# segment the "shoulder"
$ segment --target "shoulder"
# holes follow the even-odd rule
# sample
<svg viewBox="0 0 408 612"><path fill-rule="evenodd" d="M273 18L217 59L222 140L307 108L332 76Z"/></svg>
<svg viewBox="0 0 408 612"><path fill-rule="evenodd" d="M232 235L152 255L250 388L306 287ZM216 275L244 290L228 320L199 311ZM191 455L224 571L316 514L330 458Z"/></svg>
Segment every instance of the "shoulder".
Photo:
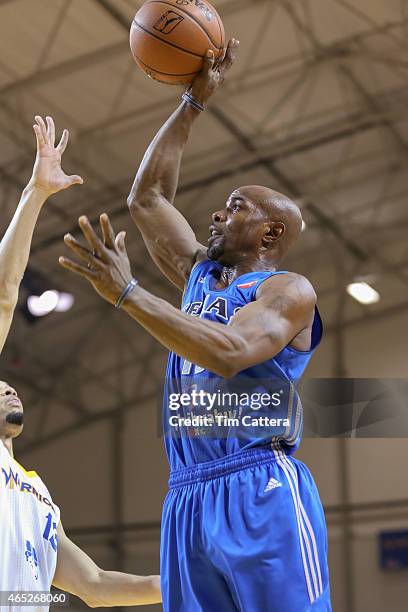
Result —
<svg viewBox="0 0 408 612"><path fill-rule="evenodd" d="M267 279L258 289L256 298L276 309L311 311L316 306L317 296L312 284L307 278L302 275L293 272L289 272L284 274L274 275Z"/></svg>

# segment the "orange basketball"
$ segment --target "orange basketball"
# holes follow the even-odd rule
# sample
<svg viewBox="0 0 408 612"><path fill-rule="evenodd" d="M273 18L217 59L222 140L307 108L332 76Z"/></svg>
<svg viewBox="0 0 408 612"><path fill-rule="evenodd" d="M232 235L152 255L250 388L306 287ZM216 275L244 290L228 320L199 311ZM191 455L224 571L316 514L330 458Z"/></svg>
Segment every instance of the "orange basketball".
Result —
<svg viewBox="0 0 408 612"><path fill-rule="evenodd" d="M201 71L205 54L208 49L213 50L216 61L224 55L225 33L223 24L216 10L207 0L147 0L136 14L131 27L130 36L130 44L133 57L140 68L149 76L163 83L176 84L186 84L191 83L196 75Z"/></svg>

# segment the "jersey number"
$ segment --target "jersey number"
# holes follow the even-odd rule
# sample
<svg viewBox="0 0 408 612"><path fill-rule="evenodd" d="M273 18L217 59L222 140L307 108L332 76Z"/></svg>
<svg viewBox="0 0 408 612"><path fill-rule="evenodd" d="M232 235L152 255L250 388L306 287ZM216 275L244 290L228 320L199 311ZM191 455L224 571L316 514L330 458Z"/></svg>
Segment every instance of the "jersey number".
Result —
<svg viewBox="0 0 408 612"><path fill-rule="evenodd" d="M53 520L52 514L50 512L47 517L47 522L43 534L44 539L50 542L51 546L55 552L57 551L58 539L56 530L58 525Z"/></svg>

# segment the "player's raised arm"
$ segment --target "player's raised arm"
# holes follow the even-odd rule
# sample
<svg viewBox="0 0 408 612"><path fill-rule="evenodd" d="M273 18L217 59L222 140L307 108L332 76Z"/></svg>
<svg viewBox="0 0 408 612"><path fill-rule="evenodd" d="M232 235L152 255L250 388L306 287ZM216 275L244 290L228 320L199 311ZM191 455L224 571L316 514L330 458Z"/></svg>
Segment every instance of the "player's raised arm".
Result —
<svg viewBox="0 0 408 612"><path fill-rule="evenodd" d="M58 550L57 565L53 585L80 598L90 607L134 606L161 603L160 576L139 576L116 572L102 570L77 546L67 537L60 522L58 529Z"/></svg>
<svg viewBox="0 0 408 612"><path fill-rule="evenodd" d="M184 101L162 127L147 150L128 198L128 204L132 216L142 235L147 248L153 260L167 278L182 290L193 266L196 261L205 257L206 248L198 242L192 229L184 217L172 206L178 186L180 167L183 153L194 122L200 113L199 106L204 107L210 97L222 83L235 58L235 52L240 42L233 39L229 42L225 58L219 66L215 67L213 53L209 52L205 60L203 71L196 77L189 92L191 102Z"/></svg>
<svg viewBox="0 0 408 612"><path fill-rule="evenodd" d="M55 147L55 127L52 117L47 117L47 126L41 117L37 116L34 128L37 141L37 154L32 177L23 192L18 206L13 218L0 244L0 353L3 347L8 334L17 302L19 288L28 260L34 228L43 205L50 196L75 184L82 184L82 178L76 175L68 177L61 168L61 157L67 145L69 136L68 131L64 130L59 144Z"/></svg>

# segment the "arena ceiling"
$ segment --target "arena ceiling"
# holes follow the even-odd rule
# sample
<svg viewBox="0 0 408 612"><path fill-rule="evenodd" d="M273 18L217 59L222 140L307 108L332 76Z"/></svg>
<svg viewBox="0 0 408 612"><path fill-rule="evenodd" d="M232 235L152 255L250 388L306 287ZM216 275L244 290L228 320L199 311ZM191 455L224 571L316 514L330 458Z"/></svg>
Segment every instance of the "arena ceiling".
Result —
<svg viewBox="0 0 408 612"><path fill-rule="evenodd" d="M408 308L407 179L408 135L408 3L402 0L220 0L214 2L224 21L227 33L241 40L240 54L227 82L198 122L185 155L177 204L191 222L202 242L207 240L210 213L221 207L230 191L241 184L265 184L290 194L302 207L307 228L286 266L309 276L317 289L320 307L329 333L370 319L381 318ZM32 325L18 310L2 362L0 376L20 385L30 403L33 426L25 437L24 448L30 450L82 427L155 400L163 373L164 351L133 322L104 303L87 285L58 267L57 258L64 252L63 233L75 230L77 217L85 212L95 222L102 211L111 214L116 230L125 229L134 272L144 287L176 304L179 298L151 264L139 234L130 221L125 199L147 144L178 102L181 90L151 81L135 67L128 46L129 25L141 1L131 0L0 0L0 221L3 231L14 212L21 190L30 174L34 153L33 114L52 114L59 128L69 127L72 138L63 163L68 172L82 174L86 183L54 198L44 208L35 234L29 274L45 279L49 287L72 292L76 300L73 309L65 314L54 313ZM355 303L345 292L346 284L358 276L368 277L382 296L379 303L368 308ZM58 418L49 418L55 404L59 405ZM22 288L21 305L28 291Z"/></svg>

